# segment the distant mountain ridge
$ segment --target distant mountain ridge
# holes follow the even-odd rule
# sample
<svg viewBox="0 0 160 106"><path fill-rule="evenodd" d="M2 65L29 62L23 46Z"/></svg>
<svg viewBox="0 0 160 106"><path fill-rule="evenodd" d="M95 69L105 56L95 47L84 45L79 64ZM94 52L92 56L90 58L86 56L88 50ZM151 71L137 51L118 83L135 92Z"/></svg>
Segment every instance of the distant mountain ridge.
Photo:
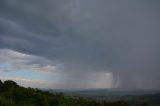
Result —
<svg viewBox="0 0 160 106"><path fill-rule="evenodd" d="M49 90L45 89L46 90L52 92L52 91L57 92L74 93L72 94L76 93L74 94L79 94L94 95L107 95L105 96L112 95L119 95L123 96L128 95L138 95L153 94L160 94L160 90L144 89L117 89L119 88L115 89L117 88L112 89L98 88L97 89L93 88L88 88L90 89L47 89Z"/></svg>

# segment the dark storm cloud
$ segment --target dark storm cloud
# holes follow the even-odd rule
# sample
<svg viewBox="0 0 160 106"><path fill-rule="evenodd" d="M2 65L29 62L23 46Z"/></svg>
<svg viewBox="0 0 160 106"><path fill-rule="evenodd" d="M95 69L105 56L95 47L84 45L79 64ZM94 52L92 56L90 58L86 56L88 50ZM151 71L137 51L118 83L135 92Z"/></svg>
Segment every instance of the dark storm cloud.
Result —
<svg viewBox="0 0 160 106"><path fill-rule="evenodd" d="M160 72L160 57L159 40L160 30L159 32L160 24L159 1L155 0L150 1L148 0L111 0L61 0L11 0L0 0L0 48L7 48L26 53L41 56L57 62L57 63L64 64L59 68L66 74L73 76L80 74L81 77L77 77L73 85L79 85L78 81L83 79L88 80L88 73L101 73L110 72L113 74L114 82L114 86L123 87L132 87L155 88L159 88L160 86L159 80ZM68 81L66 77L66 83L71 81L72 78L68 77ZM86 83L90 81L86 81Z"/></svg>

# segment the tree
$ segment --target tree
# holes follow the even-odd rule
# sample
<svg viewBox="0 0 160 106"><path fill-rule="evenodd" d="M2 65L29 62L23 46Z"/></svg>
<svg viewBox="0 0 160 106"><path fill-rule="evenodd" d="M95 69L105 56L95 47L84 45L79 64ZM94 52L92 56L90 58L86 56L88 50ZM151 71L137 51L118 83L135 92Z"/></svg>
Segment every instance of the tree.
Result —
<svg viewBox="0 0 160 106"><path fill-rule="evenodd" d="M12 87L16 88L19 87L17 83L13 81L9 80L5 81L4 80L4 84L6 88L11 88Z"/></svg>
<svg viewBox="0 0 160 106"><path fill-rule="evenodd" d="M0 92L2 92L3 88L3 84L1 80L0 81Z"/></svg>

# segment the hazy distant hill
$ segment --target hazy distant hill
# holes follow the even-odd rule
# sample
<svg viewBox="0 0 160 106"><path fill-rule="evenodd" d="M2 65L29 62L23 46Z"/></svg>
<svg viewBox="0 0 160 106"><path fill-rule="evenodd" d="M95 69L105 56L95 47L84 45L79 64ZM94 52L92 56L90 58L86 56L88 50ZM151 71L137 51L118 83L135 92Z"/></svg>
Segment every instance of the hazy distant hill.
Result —
<svg viewBox="0 0 160 106"><path fill-rule="evenodd" d="M56 89L58 90L50 90L50 92L65 92L66 95L73 96L79 96L83 97L92 98L99 100L114 101L118 101L122 100L128 102L128 103L133 105L133 106L137 103L138 103L142 104L140 103L146 102L150 104L150 106L160 106L160 90L148 90L138 89L132 90L116 89L90 89L78 90L80 89L76 90L60 90Z"/></svg>
<svg viewBox="0 0 160 106"><path fill-rule="evenodd" d="M136 96L150 94L160 94L160 90L156 90L138 89L131 90L117 89L74 89L70 90L66 89L51 89L46 91L54 92L52 91L57 92L63 92L67 94L74 94L74 95L78 94L79 95L90 96L94 97L92 96L114 96L112 95L119 96L124 96L129 95Z"/></svg>

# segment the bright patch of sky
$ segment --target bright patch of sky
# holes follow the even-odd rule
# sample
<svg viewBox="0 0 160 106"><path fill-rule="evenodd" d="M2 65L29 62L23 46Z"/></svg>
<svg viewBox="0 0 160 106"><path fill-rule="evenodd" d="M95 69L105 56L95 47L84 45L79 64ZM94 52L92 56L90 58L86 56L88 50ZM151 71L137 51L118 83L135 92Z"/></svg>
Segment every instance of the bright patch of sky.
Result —
<svg viewBox="0 0 160 106"><path fill-rule="evenodd" d="M47 80L50 75L50 73L47 73L35 71L21 70L17 70L19 71L11 71L3 72L2 71L1 76L3 76L11 78L23 77L24 78L36 80Z"/></svg>
<svg viewBox="0 0 160 106"><path fill-rule="evenodd" d="M14 51L10 49L0 49L0 79L4 81L5 80L13 80L24 86L29 87L27 86L43 88L47 88L53 85L50 83L57 83L60 77L59 73L56 70L56 65L55 65L47 59L36 56L26 54L16 51ZM55 73L52 72L56 71L55 72Z"/></svg>
<svg viewBox="0 0 160 106"><path fill-rule="evenodd" d="M0 49L0 79L4 81L5 80L13 80L17 82L21 85L26 87L31 86L31 87L46 88L102 88L100 87L106 88L110 88L112 85L112 76L109 72L95 73L87 73L84 78L80 78L84 75L81 73L80 73L77 75L67 74L61 71L59 64L55 64L49 60L44 58L32 55L25 54L20 52L9 49ZM87 85L86 83L86 77L88 81ZM66 82L69 78L70 82ZM76 78L73 80L71 79Z"/></svg>
<svg viewBox="0 0 160 106"><path fill-rule="evenodd" d="M11 65L7 63L3 63L5 64L0 64L0 68L6 68L11 67Z"/></svg>

